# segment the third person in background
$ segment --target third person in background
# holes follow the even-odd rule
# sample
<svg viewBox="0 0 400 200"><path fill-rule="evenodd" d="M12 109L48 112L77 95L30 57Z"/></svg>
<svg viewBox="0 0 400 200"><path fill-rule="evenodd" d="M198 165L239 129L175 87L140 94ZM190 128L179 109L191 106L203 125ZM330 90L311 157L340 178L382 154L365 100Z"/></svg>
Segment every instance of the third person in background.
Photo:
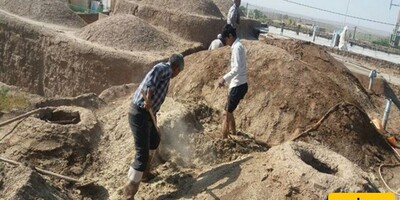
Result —
<svg viewBox="0 0 400 200"><path fill-rule="evenodd" d="M217 35L217 39L213 40L208 49L209 50L211 50L222 47L224 46L224 42L222 38L222 36L223 35L219 34Z"/></svg>
<svg viewBox="0 0 400 200"><path fill-rule="evenodd" d="M227 24L229 24L236 30L240 22L240 11L239 13L240 8L239 7L241 3L241 0L233 0L234 4L231 7L228 12L227 19Z"/></svg>

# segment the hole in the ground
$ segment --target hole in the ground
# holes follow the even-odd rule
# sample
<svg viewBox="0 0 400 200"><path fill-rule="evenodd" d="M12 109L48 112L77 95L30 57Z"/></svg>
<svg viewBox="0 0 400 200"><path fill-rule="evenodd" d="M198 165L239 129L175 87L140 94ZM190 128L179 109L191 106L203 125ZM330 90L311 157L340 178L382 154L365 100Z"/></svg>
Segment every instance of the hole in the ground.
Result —
<svg viewBox="0 0 400 200"><path fill-rule="evenodd" d="M44 121L65 125L66 124L76 124L80 122L80 116L79 112L75 111L76 112L57 111L52 110L52 111L47 112L40 116L39 118Z"/></svg>
<svg viewBox="0 0 400 200"><path fill-rule="evenodd" d="M322 173L329 174L333 174L333 175L337 173L337 169L333 169L331 168L326 164L315 158L313 153L307 151L301 150L299 150L301 160L305 162L307 164L311 166L318 171Z"/></svg>

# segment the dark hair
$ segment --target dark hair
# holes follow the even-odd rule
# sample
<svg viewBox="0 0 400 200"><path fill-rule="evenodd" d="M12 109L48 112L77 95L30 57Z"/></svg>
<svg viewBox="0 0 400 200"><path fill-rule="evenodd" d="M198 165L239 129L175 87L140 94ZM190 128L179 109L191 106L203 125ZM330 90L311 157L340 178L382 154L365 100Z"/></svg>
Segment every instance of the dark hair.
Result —
<svg viewBox="0 0 400 200"><path fill-rule="evenodd" d="M182 71L184 67L184 59L182 54L178 53L174 53L174 55L173 53L169 59L169 63L172 65L174 65L174 64L179 66L179 69Z"/></svg>
<svg viewBox="0 0 400 200"><path fill-rule="evenodd" d="M234 37L236 38L236 29L231 26L233 25L227 24L226 24L223 29L223 32L221 34L223 39L227 38L229 35L230 34Z"/></svg>

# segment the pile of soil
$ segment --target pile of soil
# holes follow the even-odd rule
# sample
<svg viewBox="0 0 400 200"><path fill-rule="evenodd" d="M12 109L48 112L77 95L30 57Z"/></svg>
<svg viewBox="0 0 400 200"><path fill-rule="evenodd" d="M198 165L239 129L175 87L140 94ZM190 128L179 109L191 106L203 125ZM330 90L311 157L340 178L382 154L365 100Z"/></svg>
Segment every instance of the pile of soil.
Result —
<svg viewBox="0 0 400 200"><path fill-rule="evenodd" d="M37 172L26 166L4 166L0 165L0 198L3 199L68 199L67 195L61 192L59 188L56 187L47 181L42 177Z"/></svg>
<svg viewBox="0 0 400 200"><path fill-rule="evenodd" d="M242 199L250 197L257 199L325 199L330 192L378 191L375 184L379 180L371 178L380 163L390 163L395 161L390 148L382 136L378 134L364 110L375 110L374 102L355 77L340 63L319 47L309 43L292 41L273 41L277 46L268 45L261 41L246 41L242 42L247 48L249 91L235 113L239 133L227 139L220 139L220 124L227 93L227 89L215 89L218 79L230 69L230 47L225 47L210 51L204 51L185 57L185 69L173 80L169 92L174 99L167 97L156 119L161 130L161 142L157 156L153 161L153 170L159 175L149 183L141 183L137 198L156 199ZM0 198L14 198L21 190L38 198L86 199L123 199L121 186L126 183L129 166L135 154L134 141L127 118L132 95L138 84L132 84L113 87L104 91L100 96L107 104L92 96L79 98L42 101L47 105L69 104L90 107L93 111L78 107L66 107L50 108L36 115L3 127L0 133L13 132L0 142L0 156L38 166L64 175L96 181L96 186L78 191L66 183L54 178L45 179L28 168L13 168L0 162ZM127 31L135 22L144 28L149 27L135 17L118 25ZM114 15L109 22L119 23L128 17ZM398 185L386 170L384 175L393 187ZM315 123L322 118L324 119L315 127ZM143 38L144 45L150 42ZM17 182L19 187L10 187ZM94 25L90 30L95 31Z"/></svg>
<svg viewBox="0 0 400 200"><path fill-rule="evenodd" d="M214 4L213 0L189 0L179 1L159 0L141 0L136 2L143 5L148 5L169 10L176 12L192 14L204 15L208 16L223 17L218 7Z"/></svg>
<svg viewBox="0 0 400 200"><path fill-rule="evenodd" d="M378 192L375 185L371 183L366 173L342 156L319 145L313 145L302 142L290 142L272 148L267 152L264 158L267 162L261 169L260 181L256 181L251 187L245 188L239 193L231 194L232 198L242 199L254 192L253 188L260 193L256 196L264 196L268 199L326 199L329 193L336 192ZM273 196L268 194L274 194Z"/></svg>
<svg viewBox="0 0 400 200"><path fill-rule="evenodd" d="M333 109L322 122L320 126L316 127L308 132L301 135L298 140L306 141L308 143L323 145L340 154L359 166L364 170L368 171L372 169L376 170L379 165L383 163L395 163L396 159L395 155L389 144L386 141L384 136L378 133L367 114L361 109L351 104L340 104Z"/></svg>
<svg viewBox="0 0 400 200"><path fill-rule="evenodd" d="M101 133L97 124L97 120L92 111L78 107L69 107L48 107L41 109L39 113L8 126L3 132L11 133L2 140L2 148L1 153L8 159L27 162L31 165L39 167L63 174L75 177L83 174L86 168L90 167L92 160L96 153L92 152L97 148L97 144Z"/></svg>
<svg viewBox="0 0 400 200"><path fill-rule="evenodd" d="M79 37L92 42L112 47L130 51L160 51L173 50L177 51L177 49L182 43L181 41L166 33L165 33L141 19L132 15L114 15L95 22L83 28L75 34Z"/></svg>
<svg viewBox="0 0 400 200"><path fill-rule="evenodd" d="M247 49L247 62L249 90L236 111L234 112L238 129L250 134L271 146L279 144L292 138L296 133L304 130L321 118L329 108L340 102L350 102L363 108L373 108L370 98L358 81L344 66L314 44L292 41L283 41L289 51L257 41L251 41L243 40L243 44ZM186 102L194 102L205 101L208 106L222 111L226 102L227 89L215 89L218 80L229 70L230 48L226 47L211 51L203 51L185 57L186 68L172 81L171 88L173 97L179 101Z"/></svg>
<svg viewBox="0 0 400 200"><path fill-rule="evenodd" d="M228 12L230 8L234 3L233 1L227 0L213 0L213 1L217 6L220 10L224 17L227 17ZM240 13L241 19L243 19L245 15L246 16L242 11L241 9L240 11ZM246 6L244 5L243 5L243 1L241 5L242 6Z"/></svg>
<svg viewBox="0 0 400 200"><path fill-rule="evenodd" d="M79 16L69 9L65 1L55 0L42 0L38 1L20 0L15 0L11 1L7 0L0 0L0 8L20 16L26 17L34 20L49 23L70 27L76 28L80 28L86 25L86 23Z"/></svg>

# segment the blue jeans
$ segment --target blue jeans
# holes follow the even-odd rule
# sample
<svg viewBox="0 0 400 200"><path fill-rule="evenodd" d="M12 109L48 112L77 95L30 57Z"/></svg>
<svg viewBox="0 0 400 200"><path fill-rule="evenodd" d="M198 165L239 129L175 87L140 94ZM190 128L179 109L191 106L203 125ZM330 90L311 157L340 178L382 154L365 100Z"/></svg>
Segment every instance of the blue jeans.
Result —
<svg viewBox="0 0 400 200"><path fill-rule="evenodd" d="M146 168L149 158L149 150L153 150L157 149L160 143L160 138L155 127L153 123L149 112L144 108L135 105L131 105L131 108L128 114L128 118L130 127L134 138L135 148L136 152L135 159L131 165L135 170L143 172Z"/></svg>

